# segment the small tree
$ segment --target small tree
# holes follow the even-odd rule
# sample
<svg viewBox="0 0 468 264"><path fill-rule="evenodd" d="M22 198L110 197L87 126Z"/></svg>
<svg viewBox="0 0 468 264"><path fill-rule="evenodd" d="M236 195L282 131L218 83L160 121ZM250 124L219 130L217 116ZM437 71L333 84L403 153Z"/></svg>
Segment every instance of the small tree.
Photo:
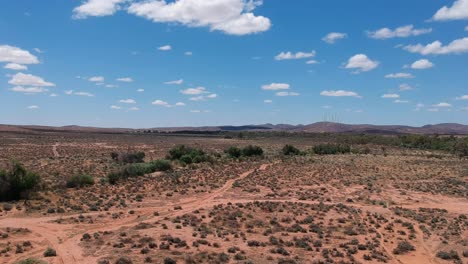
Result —
<svg viewBox="0 0 468 264"><path fill-rule="evenodd" d="M231 147L227 149L226 148L225 153L226 153L232 158L239 158L242 154L242 150L240 148L236 147Z"/></svg>
<svg viewBox="0 0 468 264"><path fill-rule="evenodd" d="M295 147L291 145L285 145L282 150L282 154L287 156L292 155L298 155L302 152L300 150Z"/></svg>

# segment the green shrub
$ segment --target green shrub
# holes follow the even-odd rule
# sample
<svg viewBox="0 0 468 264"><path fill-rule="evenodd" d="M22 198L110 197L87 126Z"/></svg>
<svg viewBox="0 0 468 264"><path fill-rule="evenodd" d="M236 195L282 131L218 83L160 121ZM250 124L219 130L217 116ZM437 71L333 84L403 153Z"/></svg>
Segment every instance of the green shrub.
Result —
<svg viewBox="0 0 468 264"><path fill-rule="evenodd" d="M404 242L399 242L397 246L393 251L393 254L398 255L406 254L407 252L414 251L415 249L415 247L408 242L406 241L402 241Z"/></svg>
<svg viewBox="0 0 468 264"><path fill-rule="evenodd" d="M17 262L14 263L16 264L47 264L47 263L41 260L33 258L29 258L27 259L21 260Z"/></svg>
<svg viewBox="0 0 468 264"><path fill-rule="evenodd" d="M40 179L39 175L35 173L29 172L20 164L15 162L11 166L8 171L0 171L0 201L4 201L17 200L23 198L28 198L30 192L39 188L40 183Z"/></svg>
<svg viewBox="0 0 468 264"><path fill-rule="evenodd" d="M188 147L184 145L180 145L175 147L170 150L168 155L167 158L171 160L178 160L186 164L199 163L208 161L209 159L208 155L202 150L200 149Z"/></svg>
<svg viewBox="0 0 468 264"><path fill-rule="evenodd" d="M257 156L262 156L264 152L262 148L258 146L249 145L242 149L242 156L248 157Z"/></svg>
<svg viewBox="0 0 468 264"><path fill-rule="evenodd" d="M123 167L116 171L111 172L107 176L109 183L114 184L121 180L125 180L129 178L137 177L156 172L157 171L166 171L171 170L172 166L170 162L166 160L157 160L146 163L129 164Z"/></svg>
<svg viewBox="0 0 468 264"><path fill-rule="evenodd" d="M52 257L57 256L57 254L55 250L49 247L48 247L44 253L43 254L44 257Z"/></svg>
<svg viewBox="0 0 468 264"><path fill-rule="evenodd" d="M295 147L291 145L285 145L282 149L282 154L287 156L290 155L297 155L301 154L301 151Z"/></svg>
<svg viewBox="0 0 468 264"><path fill-rule="evenodd" d="M226 148L225 153L226 153L232 158L239 158L242 154L242 150L240 148L236 147L231 147L227 149Z"/></svg>
<svg viewBox="0 0 468 264"><path fill-rule="evenodd" d="M437 257L446 260L459 260L460 258L457 252L453 250L449 251L451 252L439 251L436 255Z"/></svg>
<svg viewBox="0 0 468 264"><path fill-rule="evenodd" d="M93 177L89 175L75 175L68 179L66 185L67 188L78 188L90 185L92 185L95 183Z"/></svg>
<svg viewBox="0 0 468 264"><path fill-rule="evenodd" d="M350 153L351 149L349 145L337 144L321 144L313 147L313 151L315 154L322 155L330 155L343 154Z"/></svg>

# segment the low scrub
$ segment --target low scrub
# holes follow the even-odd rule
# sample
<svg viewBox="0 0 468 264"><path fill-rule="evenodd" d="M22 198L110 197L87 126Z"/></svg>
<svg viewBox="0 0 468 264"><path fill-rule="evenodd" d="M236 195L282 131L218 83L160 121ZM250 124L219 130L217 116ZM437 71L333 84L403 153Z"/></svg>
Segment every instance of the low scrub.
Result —
<svg viewBox="0 0 468 264"><path fill-rule="evenodd" d="M137 177L152 173L159 171L167 171L172 169L172 166L170 162L166 160L157 160L146 163L142 163L132 164L127 165L116 171L109 173L107 177L110 183L114 184L120 180L125 180L129 178Z"/></svg>
<svg viewBox="0 0 468 264"><path fill-rule="evenodd" d="M9 169L5 171L0 171L0 201L4 201L17 200L23 198L28 199L30 192L39 189L41 180L38 174L31 172L27 171L21 164L15 162L11 165Z"/></svg>
<svg viewBox="0 0 468 264"><path fill-rule="evenodd" d="M66 185L67 188L78 188L86 186L94 185L94 179L92 176L88 175L76 175L74 176L73 176L67 180Z"/></svg>
<svg viewBox="0 0 468 264"><path fill-rule="evenodd" d="M185 164L199 163L209 161L209 157L203 150L196 148L189 147L184 145L179 145L170 150L168 155L167 158L171 160L177 160L182 162Z"/></svg>
<svg viewBox="0 0 468 264"><path fill-rule="evenodd" d="M241 149L242 148L235 147L231 147L225 150L225 152L228 156L232 158L249 157L258 156L262 156L264 152L262 148L258 146L249 145Z"/></svg>
<svg viewBox="0 0 468 264"><path fill-rule="evenodd" d="M300 155L301 153L301 151L297 148L292 145L285 145L282 149L282 151L281 151L283 155L288 156Z"/></svg>
<svg viewBox="0 0 468 264"><path fill-rule="evenodd" d="M346 154L351 152L351 148L349 145L343 144L321 144L313 147L313 153L320 155L331 155L342 154Z"/></svg>

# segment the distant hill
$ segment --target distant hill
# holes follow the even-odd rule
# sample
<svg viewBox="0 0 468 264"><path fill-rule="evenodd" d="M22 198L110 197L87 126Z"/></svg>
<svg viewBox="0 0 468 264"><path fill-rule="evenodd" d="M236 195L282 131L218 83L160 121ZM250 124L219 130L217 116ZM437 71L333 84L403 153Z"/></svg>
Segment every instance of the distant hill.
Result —
<svg viewBox="0 0 468 264"><path fill-rule="evenodd" d="M240 131L276 131L295 132L318 133L355 133L378 134L392 135L401 134L430 134L453 135L468 135L468 125L453 123L447 123L431 125L426 125L421 127L417 127L397 125L382 125L360 124L345 124L329 122L319 122L308 125L270 124L234 126L215 126L193 127L177 127L155 128L136 129L122 128L105 128L93 127L71 126L54 127L48 126L34 126L0 125L0 132L38 133L45 132L78 132L101 133L125 133L148 132L207 132Z"/></svg>

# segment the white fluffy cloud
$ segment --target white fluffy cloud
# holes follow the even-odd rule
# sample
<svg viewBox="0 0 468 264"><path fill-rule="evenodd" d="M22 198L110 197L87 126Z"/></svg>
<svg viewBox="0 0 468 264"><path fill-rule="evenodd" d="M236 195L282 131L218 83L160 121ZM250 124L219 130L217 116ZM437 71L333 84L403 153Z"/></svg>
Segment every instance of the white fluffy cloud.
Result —
<svg viewBox="0 0 468 264"><path fill-rule="evenodd" d="M161 100L156 100L152 102L152 105L154 105L168 107L180 107L185 106L185 103L181 102L178 102L173 105L172 105L165 101Z"/></svg>
<svg viewBox="0 0 468 264"><path fill-rule="evenodd" d="M435 41L431 43L424 46L423 44L411 45L405 46L404 49L412 53L419 53L423 55L427 55L431 54L435 55L454 54L460 54L468 52L468 37L464 37L466 38L457 39L445 46L439 41Z"/></svg>
<svg viewBox="0 0 468 264"><path fill-rule="evenodd" d="M24 65L16 63L9 63L4 66L5 69L16 70L26 70L29 68L25 65Z"/></svg>
<svg viewBox="0 0 468 264"><path fill-rule="evenodd" d="M12 88L9 91L22 93L29 94L44 93L49 91L48 89L41 87L29 87L17 86Z"/></svg>
<svg viewBox="0 0 468 264"><path fill-rule="evenodd" d="M374 61L368 58L367 55L363 54L356 54L349 59L345 67L347 69L356 69L355 73L364 72L372 70L378 67L379 63L378 61Z"/></svg>
<svg viewBox="0 0 468 264"><path fill-rule="evenodd" d="M264 90L270 90L274 91L279 90L286 90L290 88L290 85L286 83L270 83L272 84L267 84L262 86L261 88Z"/></svg>
<svg viewBox="0 0 468 264"><path fill-rule="evenodd" d="M128 7L128 13L143 17L157 23L179 23L191 27L209 27L212 31L216 30L233 35L243 35L267 31L271 27L271 23L268 18L261 16L257 16L252 13L256 6L262 5L262 0L212 0L208 1L204 0L177 0L169 2L162 0L147 0L149 1L135 2Z"/></svg>
<svg viewBox="0 0 468 264"><path fill-rule="evenodd" d="M205 87L197 87L195 88L190 88L183 90L179 91L183 94L188 95L198 95L206 93L208 93L208 92Z"/></svg>
<svg viewBox="0 0 468 264"><path fill-rule="evenodd" d="M401 100L398 99L393 101L395 103L402 104L409 103L409 101L407 100Z"/></svg>
<svg viewBox="0 0 468 264"><path fill-rule="evenodd" d="M189 98L189 100L194 101L206 101L208 99L213 99L218 97L218 95L216 94L208 94L210 95L204 96L202 95Z"/></svg>
<svg viewBox="0 0 468 264"><path fill-rule="evenodd" d="M334 97L352 97L361 98L361 96L355 92L351 91L341 90L325 90L323 91L319 94L323 96Z"/></svg>
<svg viewBox="0 0 468 264"><path fill-rule="evenodd" d="M40 107L36 105L30 105L32 106L28 106L27 108L33 110L41 108Z"/></svg>
<svg viewBox="0 0 468 264"><path fill-rule="evenodd" d="M401 96L397 94L384 94L380 97L385 98L394 98L392 99L396 98L398 98Z"/></svg>
<svg viewBox="0 0 468 264"><path fill-rule="evenodd" d="M400 27L399 27L394 30L392 30L388 28L382 28L378 30L374 31L371 31L367 32L367 33L370 38L379 39L386 39L399 37L400 38L412 36L416 36L429 33L432 32L432 28L427 28L415 29L413 25L408 25Z"/></svg>
<svg viewBox="0 0 468 264"><path fill-rule="evenodd" d="M296 92L292 92L282 91L283 92L278 92L274 95L282 97L289 96L299 96L300 94Z"/></svg>
<svg viewBox="0 0 468 264"><path fill-rule="evenodd" d="M468 100L468 93L467 95L463 95L459 97L455 98L458 100Z"/></svg>
<svg viewBox="0 0 468 264"><path fill-rule="evenodd" d="M144 92L146 90L142 89L137 89L137 92Z"/></svg>
<svg viewBox="0 0 468 264"><path fill-rule="evenodd" d="M275 60L279 60L277 61L284 60L288 60L301 59L313 57L317 54L316 53L315 51L307 52L301 52L293 53L289 51L287 52L282 52L279 54L275 56Z"/></svg>
<svg viewBox="0 0 468 264"><path fill-rule="evenodd" d="M263 101L265 102L263 103L269 104L273 103L273 101L268 99Z"/></svg>
<svg viewBox="0 0 468 264"><path fill-rule="evenodd" d="M88 80L88 81L93 82L97 82L101 83L99 82L104 82L105 78L102 76L93 76L94 77L90 77Z"/></svg>
<svg viewBox="0 0 468 264"><path fill-rule="evenodd" d="M184 80L183 82L183 79L178 79L180 80L168 81L163 84L174 85L179 85L183 84Z"/></svg>
<svg viewBox="0 0 468 264"><path fill-rule="evenodd" d="M428 69L433 67L434 65L433 63L426 59L420 59L422 60L415 61L411 66L412 69L420 69L418 70L424 69Z"/></svg>
<svg viewBox="0 0 468 264"><path fill-rule="evenodd" d="M326 36L322 38L323 41L330 44L333 44L338 40L342 39L347 38L347 34L346 33L332 32L326 35Z"/></svg>
<svg viewBox="0 0 468 264"><path fill-rule="evenodd" d="M86 96L84 97L94 97L94 94L87 92L76 92L72 90L66 90L65 93L67 95Z"/></svg>
<svg viewBox="0 0 468 264"><path fill-rule="evenodd" d="M414 89L408 84L404 83L400 85L399 88L400 91L406 91Z"/></svg>
<svg viewBox="0 0 468 264"><path fill-rule="evenodd" d="M123 99L119 101L120 103L131 104L136 104L136 101L133 99Z"/></svg>
<svg viewBox="0 0 468 264"><path fill-rule="evenodd" d="M111 104L110 108L116 110L118 110L122 108L120 106L112 105Z"/></svg>
<svg viewBox="0 0 468 264"><path fill-rule="evenodd" d="M432 106L434 107L443 108L448 108L452 107L452 105L448 103L444 102L439 103Z"/></svg>
<svg viewBox="0 0 468 264"><path fill-rule="evenodd" d="M453 20L468 19L468 0L456 0L451 7L449 7L445 6L438 10L434 16L433 15L433 20L440 21Z"/></svg>
<svg viewBox="0 0 468 264"><path fill-rule="evenodd" d="M172 46L168 45L165 45L160 47L159 46L158 50L163 51L168 51L172 50Z"/></svg>
<svg viewBox="0 0 468 264"><path fill-rule="evenodd" d="M130 83L128 82L133 82L133 79L129 77L124 77L120 78L115 79L120 82L126 82Z"/></svg>
<svg viewBox="0 0 468 264"><path fill-rule="evenodd" d="M39 61L36 56L35 56L28 51L20 49L20 48L12 46L6 45L0 45L0 62L3 62L19 64L37 64L40 62Z"/></svg>
<svg viewBox="0 0 468 264"><path fill-rule="evenodd" d="M72 17L75 19L84 19L88 17L98 17L112 15L116 12L121 9L121 5L129 0L87 0L82 2L82 5L78 6L79 7L74 8Z"/></svg>
<svg viewBox="0 0 468 264"><path fill-rule="evenodd" d="M44 87L48 87L55 86L55 84L50 82L45 81L44 79L38 76L33 76L35 75L29 74L17 73L10 79L8 83L13 85L22 86Z"/></svg>
<svg viewBox="0 0 468 264"><path fill-rule="evenodd" d="M385 75L385 78L393 79L404 78L408 79L409 78L413 78L415 77L411 74L409 73L393 73Z"/></svg>

